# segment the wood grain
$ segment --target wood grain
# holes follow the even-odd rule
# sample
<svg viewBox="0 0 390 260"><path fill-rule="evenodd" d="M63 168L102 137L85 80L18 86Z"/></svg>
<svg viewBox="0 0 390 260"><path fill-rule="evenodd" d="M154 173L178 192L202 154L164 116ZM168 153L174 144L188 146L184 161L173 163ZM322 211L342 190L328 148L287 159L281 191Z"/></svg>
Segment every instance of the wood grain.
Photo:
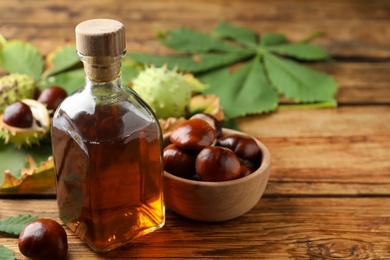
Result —
<svg viewBox="0 0 390 260"><path fill-rule="evenodd" d="M239 120L241 130L261 140L268 148L272 155L272 164L271 173L268 185L265 191L265 196L288 195L300 196L305 195L353 195L372 194L379 195L390 194L390 106L343 106L336 109L282 109L276 113L268 115L247 117ZM48 175L46 181L39 187L41 190L40 194L54 194L54 176ZM19 192L25 194L32 194L30 189L33 179ZM1 192L0 195L12 194L12 192Z"/></svg>
<svg viewBox="0 0 390 260"><path fill-rule="evenodd" d="M135 240L126 246L108 253L97 255L88 248L71 232L66 228L69 244L69 260L75 259L136 258L142 257L154 259L175 258L192 258L213 259L217 258L244 259L329 259L337 258L348 259L380 259L381 256L390 254L390 224L388 220L390 216L388 209L390 202L388 198L263 198L253 210L241 217L230 221L219 223L205 223L188 220L170 212L167 215L166 224L162 229ZM52 200L31 200L27 202L22 200L0 200L0 217L4 218L15 214L9 208L18 207L21 213L33 214L54 219L58 221L56 203ZM15 238L0 236L0 243L14 250L18 259L23 259L18 251Z"/></svg>
<svg viewBox="0 0 390 260"><path fill-rule="evenodd" d="M16 38L30 41L38 46L45 54L59 46L74 42L74 28L80 21L100 17L117 19L125 24L129 50L163 53L167 50L157 43L156 35L158 31L176 28L178 26L185 26L204 31L210 31L222 18L239 26L246 26L260 33L271 32L284 33L292 40L300 40L315 32L320 31L325 35L316 42L325 47L333 56L346 57L367 57L379 59L386 59L390 57L390 49L386 40L390 38L389 18L390 4L385 0L380 0L367 2L363 0L353 1L328 1L325 5L322 0L317 0L304 3L300 0L266 1L243 0L239 1L218 0L212 1L203 0L187 1L164 1L154 0L150 1L134 0L130 2L125 0L117 1L113 5L110 0L103 0L92 3L87 0L79 1L75 4L69 5L65 0L59 1L42 0L30 5L23 4L19 5L9 1L2 1L0 13L0 31L7 38Z"/></svg>
<svg viewBox="0 0 390 260"><path fill-rule="evenodd" d="M125 24L128 51L164 54L173 52L161 45L156 38L157 32L184 26L208 32L222 19L239 26L246 26L261 34L268 32L285 33L290 40L300 40L317 31L324 33L313 42L324 47L334 58L332 62L311 63L307 65L332 75L339 84L337 108L321 109L280 109L273 114L250 116L238 119L241 130L258 138L269 148L272 156L271 175L263 197L253 210L241 217L230 221L215 224L190 221L168 210L166 225L160 230L141 238L117 250L101 255L96 254L66 228L70 245L68 259L184 259L314 259L390 259L390 253L390 138L390 18L390 1L384 0L314 0L310 1L296 0L265 1L247 0L196 0L190 1L168 0L132 0L68 1L64 0L16 1L0 0L0 32L5 38L26 40L34 44L43 55L67 44L75 44L74 28L81 21L100 17L117 19ZM59 220L53 186L48 178L40 200L30 194L18 199L11 194L0 194L0 219L18 214L32 214ZM16 239L0 233L0 243L14 250L17 259L26 259L18 252Z"/></svg>
<svg viewBox="0 0 390 260"><path fill-rule="evenodd" d="M320 63L310 66L313 68L328 74L332 76L339 85L338 91L336 97L337 100L340 105L361 105L366 104L370 105L377 104L390 104L390 62L349 62L335 61L337 62L324 63Z"/></svg>
<svg viewBox="0 0 390 260"><path fill-rule="evenodd" d="M389 194L390 174L390 106L363 106L356 107L350 106L336 109L298 110L283 110L269 115L243 118L239 121L241 130L258 138L269 148L272 155L272 166L269 184L265 192L268 195L286 194L295 195L331 195Z"/></svg>

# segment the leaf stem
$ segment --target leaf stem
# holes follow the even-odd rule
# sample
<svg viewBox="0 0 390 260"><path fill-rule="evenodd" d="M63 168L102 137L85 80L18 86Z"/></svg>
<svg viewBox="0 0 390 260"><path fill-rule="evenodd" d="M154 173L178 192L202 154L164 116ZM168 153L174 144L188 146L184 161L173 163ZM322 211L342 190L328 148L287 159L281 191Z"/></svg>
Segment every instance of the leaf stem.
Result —
<svg viewBox="0 0 390 260"><path fill-rule="evenodd" d="M0 45L4 45L7 41L3 35L1 33L0 35Z"/></svg>
<svg viewBox="0 0 390 260"><path fill-rule="evenodd" d="M324 34L320 31L315 31L317 32L314 32L297 42L304 43L308 43L319 37L323 35Z"/></svg>
<svg viewBox="0 0 390 260"><path fill-rule="evenodd" d="M302 109L313 108L311 109L318 108L332 108L337 107L337 101L335 100L331 100L333 101L327 101L315 103L296 104L279 104L279 108L286 109Z"/></svg>
<svg viewBox="0 0 390 260"><path fill-rule="evenodd" d="M258 48L256 50L256 56L259 56L257 57L262 58L267 51L266 48L262 47L263 46L258 46Z"/></svg>

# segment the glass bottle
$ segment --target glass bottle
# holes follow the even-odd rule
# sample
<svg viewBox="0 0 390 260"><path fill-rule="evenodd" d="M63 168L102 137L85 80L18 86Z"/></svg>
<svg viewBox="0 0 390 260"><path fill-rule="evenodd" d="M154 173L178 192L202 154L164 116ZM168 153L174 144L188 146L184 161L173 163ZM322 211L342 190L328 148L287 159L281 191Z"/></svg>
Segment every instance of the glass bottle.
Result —
<svg viewBox="0 0 390 260"><path fill-rule="evenodd" d="M108 19L95 19L80 23L76 28L76 42L78 54L83 63L86 76L86 85L66 98L54 114L52 126L52 142L56 176L57 199L60 219L95 251L107 251L120 246L135 238L160 228L164 225L165 217L162 188L163 190L162 136L160 127L154 113L136 93L121 84L120 69L121 59L125 53L125 40L124 25L117 21Z"/></svg>

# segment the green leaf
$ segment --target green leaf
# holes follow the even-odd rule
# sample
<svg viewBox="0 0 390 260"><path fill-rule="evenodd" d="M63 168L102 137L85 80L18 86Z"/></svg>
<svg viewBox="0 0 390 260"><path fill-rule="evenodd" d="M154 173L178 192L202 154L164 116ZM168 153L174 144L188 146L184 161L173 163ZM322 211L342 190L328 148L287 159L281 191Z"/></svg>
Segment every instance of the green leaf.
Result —
<svg viewBox="0 0 390 260"><path fill-rule="evenodd" d="M2 55L2 49L3 45L7 42L4 36L0 34L0 67L3 67L2 58L3 60Z"/></svg>
<svg viewBox="0 0 390 260"><path fill-rule="evenodd" d="M276 91L268 82L262 65L260 62L258 56L233 73L231 74L226 68L201 77L204 82L209 84L209 87L206 91L206 93L213 93L220 97L220 102L224 110L225 116L229 119L245 115L269 112L276 109L278 102L278 95Z"/></svg>
<svg viewBox="0 0 390 260"><path fill-rule="evenodd" d="M63 87L67 92L69 94L82 87L85 85L85 77L84 68L79 68L81 69L77 69L64 72L46 78L39 82L39 89L43 89L50 86L57 85Z"/></svg>
<svg viewBox="0 0 390 260"><path fill-rule="evenodd" d="M40 218L37 216L27 215L19 214L19 215L3 219L0 220L0 232L6 233L6 234L14 236L19 236L20 234L27 225L33 221Z"/></svg>
<svg viewBox="0 0 390 260"><path fill-rule="evenodd" d="M18 149L12 144L4 144L2 140L0 140L0 162L1 160L0 169L0 186L4 181L4 177L5 171L9 171L13 176L19 179L23 168L30 167L25 159L29 154L35 162L38 167L43 162L47 161L52 154L51 144L47 143L43 143L39 146L34 146L30 148L24 148Z"/></svg>
<svg viewBox="0 0 390 260"><path fill-rule="evenodd" d="M225 119L222 121L221 122L221 126L224 128L233 129L239 131L240 131L240 126L238 122L237 123L237 119L233 118L234 119Z"/></svg>
<svg viewBox="0 0 390 260"><path fill-rule="evenodd" d="M264 53L264 61L268 76L271 82L278 90L281 93L287 98L291 98L298 102L309 102L330 101L334 101L334 96L337 89L337 84L333 78L323 73L309 68L287 59L280 58L270 53Z"/></svg>
<svg viewBox="0 0 390 260"><path fill-rule="evenodd" d="M0 35L0 47L6 43L7 41L3 35L1 33Z"/></svg>
<svg viewBox="0 0 390 260"><path fill-rule="evenodd" d="M166 65L169 69L180 68L181 70L190 71L191 68L197 67L197 63L195 63L191 56L162 56L145 53L128 53L126 56L130 59L134 60L134 61L147 66L153 65L157 67L160 67Z"/></svg>
<svg viewBox="0 0 390 260"><path fill-rule="evenodd" d="M313 103L303 103L293 104L281 104L280 103L279 108L290 109L305 109L312 108L310 109L317 108L332 108L337 107L337 103L336 100L332 100L334 101L328 101Z"/></svg>
<svg viewBox="0 0 390 260"><path fill-rule="evenodd" d="M188 55L176 56L159 56L133 53L128 56L141 64L160 66L166 65L170 69L176 69L191 72L210 87L203 93L212 93L220 98L220 102L228 119L250 114L263 113L275 110L278 106L279 94L283 94L288 98L301 103L313 103L305 107L332 106L337 103L334 98L337 88L337 83L329 76L321 72L316 71L292 61L279 58L276 54L303 60L317 60L330 58L325 50L319 46L311 45L306 42L319 34L315 34L301 42L289 43L284 33L265 33L261 36L259 44L257 33L247 28L237 27L225 22L220 22L213 31L217 38L207 34L188 29L178 29L170 31L166 34L160 35L161 42L175 50L188 53ZM240 61L245 65L233 73L228 72L231 65L237 65Z"/></svg>
<svg viewBox="0 0 390 260"><path fill-rule="evenodd" d="M5 43L1 49L1 54L2 65L3 69L11 73L17 73L26 74L38 81L43 71L43 61L42 57L36 48L32 44L24 42L17 40L12 40Z"/></svg>
<svg viewBox="0 0 390 260"><path fill-rule="evenodd" d="M43 76L45 78L67 70L77 65L82 66L81 62L76 54L77 53L76 49L74 45L71 46L61 47L48 55L46 61L49 67L45 72Z"/></svg>
<svg viewBox="0 0 390 260"><path fill-rule="evenodd" d="M290 44L284 44L272 46L268 46L266 49L269 51L279 54L285 55L299 59L306 60L314 60L329 59L330 57L327 53L322 47L315 45L304 43L292 43Z"/></svg>
<svg viewBox="0 0 390 260"><path fill-rule="evenodd" d="M140 63L150 65L152 64L159 67L165 65L170 69L177 69L193 73L198 73L229 65L250 57L254 55L254 51L242 51L238 52L234 52L223 54L218 54L212 53L208 54L200 54L192 57L190 56L159 56L148 54L130 53L129 56L131 58L135 61Z"/></svg>
<svg viewBox="0 0 390 260"><path fill-rule="evenodd" d="M304 38L298 41L304 43L309 43L315 39L323 35L324 34L320 31L316 31L312 33Z"/></svg>
<svg viewBox="0 0 390 260"><path fill-rule="evenodd" d="M232 25L224 21L221 21L218 25L213 31L214 33L223 38L233 39L234 40L240 43L249 47L252 47L256 46L258 38L257 34L258 33L247 28L243 27L232 26Z"/></svg>
<svg viewBox="0 0 390 260"><path fill-rule="evenodd" d="M284 34L270 33L266 33L262 35L260 39L260 46L269 46L274 45L287 43L288 42L285 35Z"/></svg>
<svg viewBox="0 0 390 260"><path fill-rule="evenodd" d="M14 252L10 249L2 245L0 245L0 255L2 260L14 260L16 259L15 256Z"/></svg>
<svg viewBox="0 0 390 260"><path fill-rule="evenodd" d="M122 80L125 85L126 85L132 81L139 73L141 70L142 72L143 67L137 64L130 60L125 58L122 63L121 66L121 70Z"/></svg>
<svg viewBox="0 0 390 260"><path fill-rule="evenodd" d="M212 37L211 35L194 30L185 28L178 28L159 35L159 40L165 45L177 51L189 53L200 52L217 51L228 52L232 51L236 51L238 48L223 41L219 39Z"/></svg>

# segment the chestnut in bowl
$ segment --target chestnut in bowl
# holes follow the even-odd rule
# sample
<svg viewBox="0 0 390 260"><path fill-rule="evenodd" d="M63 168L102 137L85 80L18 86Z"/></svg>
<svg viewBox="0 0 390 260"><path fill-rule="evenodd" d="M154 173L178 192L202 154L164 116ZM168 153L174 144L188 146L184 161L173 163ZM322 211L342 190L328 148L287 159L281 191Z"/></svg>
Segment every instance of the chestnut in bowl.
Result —
<svg viewBox="0 0 390 260"><path fill-rule="evenodd" d="M207 222L215 222L224 221L236 218L250 211L258 202L262 196L268 182L270 172L271 160L271 156L266 146L258 140L254 139L262 154L257 159L260 166L251 173L240 178L226 181L214 182L202 181L184 178L176 176L166 171L164 173L164 198L166 207L178 214L190 219ZM239 134L244 134L238 131L222 128L222 135ZM168 132L164 137L164 147L170 144L170 135Z"/></svg>

